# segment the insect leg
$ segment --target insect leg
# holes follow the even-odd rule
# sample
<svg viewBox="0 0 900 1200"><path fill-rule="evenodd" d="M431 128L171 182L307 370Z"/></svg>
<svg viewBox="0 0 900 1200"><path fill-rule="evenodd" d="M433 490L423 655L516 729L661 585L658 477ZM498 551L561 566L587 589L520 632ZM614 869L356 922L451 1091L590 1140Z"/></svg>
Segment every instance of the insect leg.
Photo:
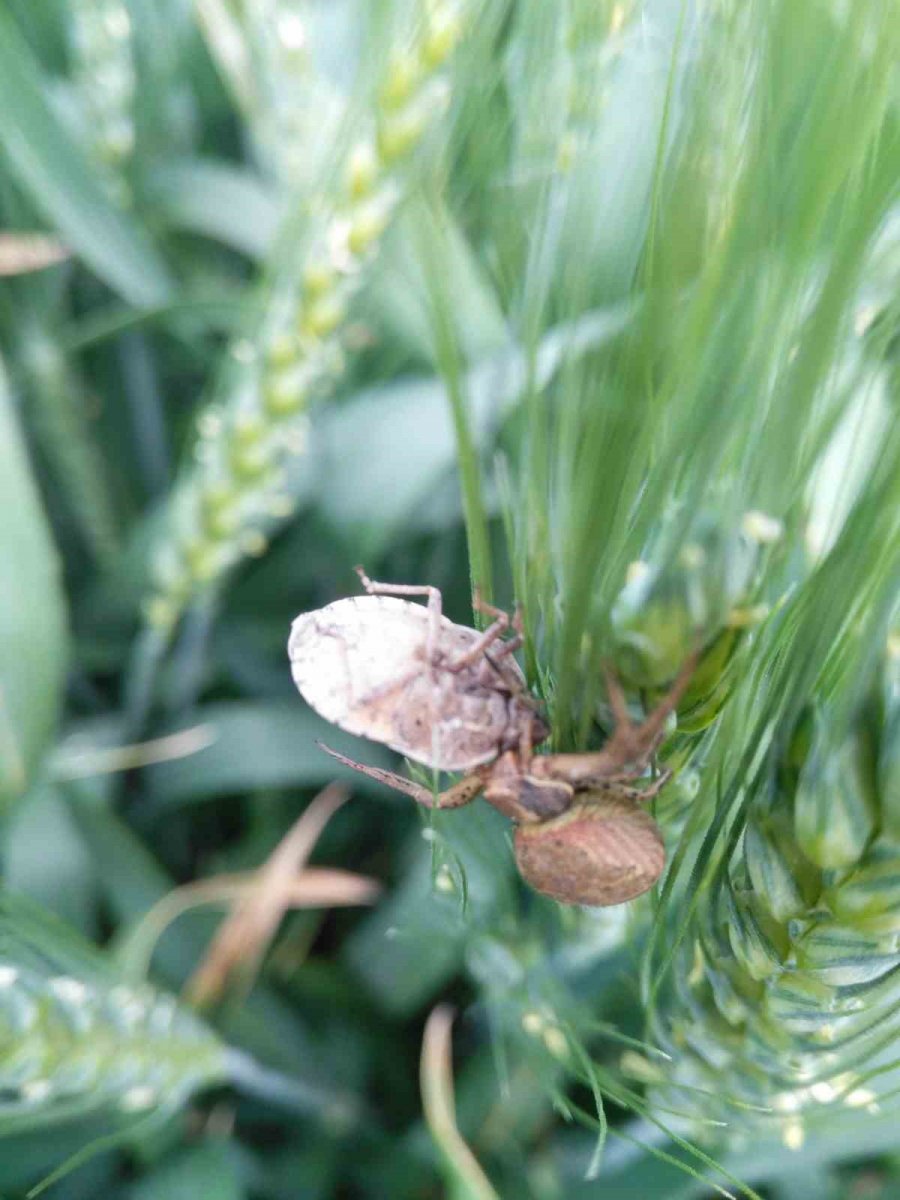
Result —
<svg viewBox="0 0 900 1200"><path fill-rule="evenodd" d="M520 768L524 774L528 771L533 754L533 733L534 715L529 709L519 710L518 752Z"/></svg>
<svg viewBox="0 0 900 1200"><path fill-rule="evenodd" d="M524 643L524 634L521 608L517 605L512 618L504 611L483 601L477 590L473 600L473 610L496 618L475 644L459 658L447 664L447 670L458 671L475 661L479 655L487 650L511 625L516 635L500 645L487 659L493 665L501 659L521 648Z"/></svg>
<svg viewBox="0 0 900 1200"><path fill-rule="evenodd" d="M524 643L524 635L518 634L507 641L503 642L497 650L493 652L490 658L494 663L521 648Z"/></svg>
<svg viewBox="0 0 900 1200"><path fill-rule="evenodd" d="M362 567L358 565L355 570L368 594L373 595L379 594L409 596L428 596L429 625L426 643L426 656L434 678L434 666L436 662L442 612L442 597L439 589L431 585L409 585L382 583L370 580Z"/></svg>
<svg viewBox="0 0 900 1200"><path fill-rule="evenodd" d="M473 601L473 610L496 618L469 649L455 659L444 664L449 671L457 672L474 663L510 626L510 616L502 610L483 601L477 589ZM506 653L506 649L501 647L500 653Z"/></svg>
<svg viewBox="0 0 900 1200"><path fill-rule="evenodd" d="M503 610L485 601L481 596L480 589L476 587L472 601L472 606L474 611L493 618L503 620L508 626L509 622L508 614Z"/></svg>
<svg viewBox="0 0 900 1200"><path fill-rule="evenodd" d="M510 626L519 639L516 648L521 645L524 638L523 612L520 604L516 604L511 619L505 611L484 601L481 597L480 591L476 589L472 603L473 610L498 620L503 621Z"/></svg>
<svg viewBox="0 0 900 1200"><path fill-rule="evenodd" d="M520 603L516 603L515 606L512 619L512 627L516 634L523 636L524 632L523 611Z"/></svg>
<svg viewBox="0 0 900 1200"><path fill-rule="evenodd" d="M359 763L341 754L320 741L317 743L324 751L344 765L385 785L412 797L416 801L430 807L434 804L431 792L427 789L391 771Z"/></svg>
<svg viewBox="0 0 900 1200"><path fill-rule="evenodd" d="M359 763L341 754L320 741L316 743L331 756L346 766L406 795L428 808L450 808L463 806L475 799L482 789L483 783L480 774L474 773L465 777L456 784L435 796L431 790L394 772Z"/></svg>

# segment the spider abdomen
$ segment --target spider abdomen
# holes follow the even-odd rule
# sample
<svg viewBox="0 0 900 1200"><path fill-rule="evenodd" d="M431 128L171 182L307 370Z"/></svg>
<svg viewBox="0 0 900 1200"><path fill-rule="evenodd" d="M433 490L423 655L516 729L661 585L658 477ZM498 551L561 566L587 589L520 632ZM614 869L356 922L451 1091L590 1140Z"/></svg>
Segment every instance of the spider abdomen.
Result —
<svg viewBox="0 0 900 1200"><path fill-rule="evenodd" d="M665 848L658 828L651 815L633 799L600 793L585 793L563 814L537 823L518 825L515 835L515 854L518 867L523 877L534 889L563 903L597 906L617 905L641 895L657 881L665 865Z"/></svg>

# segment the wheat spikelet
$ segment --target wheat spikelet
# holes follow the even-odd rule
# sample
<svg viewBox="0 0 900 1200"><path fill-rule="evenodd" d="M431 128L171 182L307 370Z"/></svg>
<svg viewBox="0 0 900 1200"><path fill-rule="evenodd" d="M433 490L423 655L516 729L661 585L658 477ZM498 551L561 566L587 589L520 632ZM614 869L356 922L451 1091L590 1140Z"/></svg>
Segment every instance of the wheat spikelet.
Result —
<svg viewBox="0 0 900 1200"><path fill-rule="evenodd" d="M63 1110L110 1107L127 1113L179 1105L196 1090L222 1080L226 1074L226 1052L221 1042L201 1021L172 997L146 984L118 979L107 960L91 947L81 945L74 932L26 901L6 894L0 914L0 1110L5 1118L50 1116Z"/></svg>
<svg viewBox="0 0 900 1200"><path fill-rule="evenodd" d="M461 35L464 10L441 4L409 30L388 58L377 87L373 110L336 172L334 184L312 200L304 238L296 238L296 213L290 212L279 240L274 278L265 295L258 334L253 341L243 338L233 345L222 397L201 412L195 463L170 503L168 532L158 552L155 591L146 608L151 625L167 629L188 602L244 555L262 554L267 544L260 527L291 512L285 473L288 464L305 450L305 418L311 400L330 391L344 370L343 342L353 298L366 280L383 236L406 192L405 166L444 110L448 96L446 64Z"/></svg>

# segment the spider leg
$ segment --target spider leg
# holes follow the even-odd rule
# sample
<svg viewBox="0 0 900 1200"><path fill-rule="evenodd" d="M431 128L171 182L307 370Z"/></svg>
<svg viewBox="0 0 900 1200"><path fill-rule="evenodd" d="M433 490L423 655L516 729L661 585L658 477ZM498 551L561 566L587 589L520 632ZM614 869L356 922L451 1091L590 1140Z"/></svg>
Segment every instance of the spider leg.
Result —
<svg viewBox="0 0 900 1200"><path fill-rule="evenodd" d="M453 808L462 806L474 800L483 788L483 781L480 773L470 774L435 797L431 790L394 772L359 763L339 753L320 741L316 743L331 756L346 766L406 795L428 808Z"/></svg>
<svg viewBox="0 0 900 1200"><path fill-rule="evenodd" d="M676 709L678 704L689 686L698 662L699 652L694 650L686 659L667 693L639 727L639 732L645 745L650 748L646 751L648 756L657 745L667 719Z"/></svg>
<svg viewBox="0 0 900 1200"><path fill-rule="evenodd" d="M663 768L655 778L644 787L637 787L633 789L628 789L630 793L633 792L633 798L642 801L647 801L655 798L672 777L673 771L669 768Z"/></svg>
<svg viewBox="0 0 900 1200"><path fill-rule="evenodd" d="M622 688L608 667L605 672L609 689L610 703L616 722L613 734L602 748L597 752L541 755L532 760L531 771L536 777L567 781L579 792L609 785L614 786L632 783L640 779L662 738L665 723L670 713L675 710L691 679L698 658L695 652L685 662L668 693L642 723L636 724L628 713ZM646 787L637 789L643 797L652 798L668 778L665 773Z"/></svg>
<svg viewBox="0 0 900 1200"><path fill-rule="evenodd" d="M625 694L618 677L609 664L604 663L603 668L603 674L610 706L613 714L616 729L629 729L635 727L627 706Z"/></svg>
<svg viewBox="0 0 900 1200"><path fill-rule="evenodd" d="M672 771L667 768L645 786L629 786L632 777L605 777L594 781L583 788L593 794L602 793L617 798L631 800L640 803L649 801L655 798L672 776Z"/></svg>
<svg viewBox="0 0 900 1200"><path fill-rule="evenodd" d="M642 783L643 769L625 770L617 769L617 764L609 758L605 749L594 753L541 755L532 759L530 774L537 778L568 783L578 793L601 791L640 801L653 800L672 776L672 770L664 769L652 780Z"/></svg>
<svg viewBox="0 0 900 1200"><path fill-rule="evenodd" d="M614 732L602 752L623 765L633 765L641 773L662 739L665 723L686 691L695 670L698 654L694 651L685 661L666 695L639 725L635 723L628 712L623 690L617 678L608 665L604 669L609 698L615 721Z"/></svg>

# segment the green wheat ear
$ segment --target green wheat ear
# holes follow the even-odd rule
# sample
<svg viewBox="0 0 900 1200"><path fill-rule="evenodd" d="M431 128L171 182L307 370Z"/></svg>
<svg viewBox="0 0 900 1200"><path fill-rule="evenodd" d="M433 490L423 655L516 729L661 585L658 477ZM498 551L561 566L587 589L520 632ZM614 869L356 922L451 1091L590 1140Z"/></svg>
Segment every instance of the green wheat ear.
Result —
<svg viewBox="0 0 900 1200"><path fill-rule="evenodd" d="M650 1040L671 1056L671 1065L656 1072L652 1098L706 1119L715 1109L708 1096L694 1097L695 1088L714 1095L727 1077L729 1097L718 1106L719 1115L734 1123L733 1104L751 1105L761 1115L741 1118L741 1123L774 1128L788 1147L799 1147L807 1130L833 1118L840 1105L877 1111L900 1084L893 1045L900 988L900 862L896 738L900 693L896 633L890 633L900 536L892 513L880 521L886 555L875 567L866 548L855 545L853 524L798 598L793 621L789 607L758 650L783 656L769 661L769 686L758 676L753 684L764 695L756 703L764 755L729 787L718 805L725 819L715 822L703 845L695 841L693 878L676 880L659 917L678 949L666 953L661 936L654 941L656 972L650 995ZM865 609L853 611L860 575L838 587L835 566L867 565ZM830 617L821 633L831 652L817 655L808 619L827 595ZM896 505L896 482L882 475L883 492L873 503ZM785 656L778 642L790 638L796 659Z"/></svg>
<svg viewBox="0 0 900 1200"><path fill-rule="evenodd" d="M73 930L23 898L5 894L0 900L0 1085L4 1098L0 1133L99 1111L127 1116L179 1108L194 1092L225 1080L227 1073L226 1049L216 1035L173 997L142 984L120 978L107 958L80 940Z"/></svg>
<svg viewBox="0 0 900 1200"><path fill-rule="evenodd" d="M293 509L285 473L292 460L305 452L307 412L312 401L331 392L345 369L344 343L354 298L369 277L383 237L409 190L408 163L444 112L449 96L448 69L464 28L465 7L441 3L398 32L371 97L367 115L353 114L353 140L332 173L332 181L309 202L301 223L293 205L276 240L273 277L264 288L259 326L232 345L229 371L218 393L200 414L193 462L168 506L167 532L156 554L155 588L146 605L147 620L153 628L168 630L188 604L222 578L227 569L244 556L266 551L265 526Z"/></svg>
<svg viewBox="0 0 900 1200"><path fill-rule="evenodd" d="M767 1128L792 1147L819 1121L841 1126L838 1106L880 1104L891 1091L900 959L898 914L896 687L883 655L900 577L900 439L896 423L896 372L883 322L891 323L884 284L895 190L896 122L885 99L898 28L821 5L801 37L805 75L783 56L793 19L792 7L721 6L698 32L689 72L673 52L669 111L678 128L661 133L649 231L626 336L604 347L549 388L532 381L519 463L510 470L508 525L517 592L532 623L534 673L544 687L558 746L582 748L607 723L600 668L613 660L636 702L652 703L693 646L701 651L694 686L662 755L681 775L656 805L671 863L655 901L639 902L619 938L646 935L643 1050L629 1049L618 1073L591 1063L590 997L567 986L563 952L589 935L585 916L560 917L539 954L524 930L516 952L519 975L502 996L548 1059L557 1051L569 1074L634 1111L668 1121L719 1151L737 1133ZM853 447L866 467L852 481L823 479L837 429L865 412L878 432ZM839 152L826 153L816 132L788 115L820 105L841 128ZM578 275L560 237L554 285L576 307ZM741 58L749 31L757 51L748 72ZM871 286L877 296L875 321L863 300ZM769 170L775 145L783 147L775 176ZM623 1075L649 1089L645 1096L621 1081ZM522 923L537 942L537 918Z"/></svg>
<svg viewBox="0 0 900 1200"><path fill-rule="evenodd" d="M80 114L84 137L103 173L105 185L119 202L129 203L129 189L126 170L135 148L135 122L133 109L136 83L131 15L123 0L96 0L91 4L78 4L72 7L70 33L72 46L74 77L82 110Z"/></svg>

